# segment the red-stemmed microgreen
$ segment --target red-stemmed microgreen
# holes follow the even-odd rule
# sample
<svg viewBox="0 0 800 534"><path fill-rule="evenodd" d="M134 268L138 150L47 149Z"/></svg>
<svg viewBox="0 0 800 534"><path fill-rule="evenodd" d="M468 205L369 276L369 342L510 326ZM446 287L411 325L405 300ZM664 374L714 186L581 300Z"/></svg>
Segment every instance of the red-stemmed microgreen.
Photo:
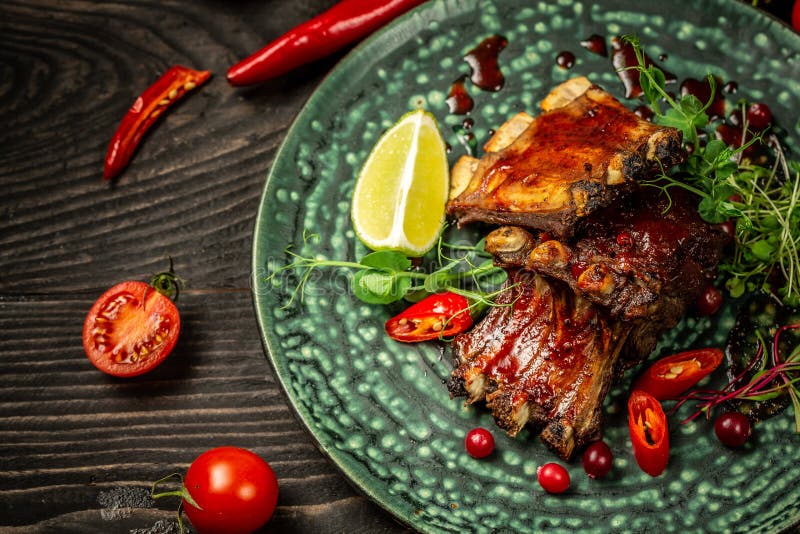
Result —
<svg viewBox="0 0 800 534"><path fill-rule="evenodd" d="M715 407L730 401L745 401L760 402L772 399L788 393L794 407L795 423L795 432L800 433L800 370L800 343L790 349L788 355L785 359L780 356L780 343L782 334L789 330L800 329L800 322L778 327L773 335L771 351L767 350L767 346L762 336L758 333L758 347L756 353L746 368L719 390L709 389L699 389L693 390L679 397L672 411L676 411L687 402L696 401L696 411L681 422L685 424L704 414L709 420ZM745 382L745 378L755 370L755 374Z"/></svg>

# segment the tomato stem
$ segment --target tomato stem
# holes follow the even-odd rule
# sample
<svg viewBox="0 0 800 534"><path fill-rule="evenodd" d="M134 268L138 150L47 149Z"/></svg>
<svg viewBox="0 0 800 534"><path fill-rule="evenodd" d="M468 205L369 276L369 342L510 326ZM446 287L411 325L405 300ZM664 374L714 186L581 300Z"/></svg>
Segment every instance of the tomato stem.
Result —
<svg viewBox="0 0 800 534"><path fill-rule="evenodd" d="M155 500L164 497L180 497L179 505L177 509L177 520L181 534L183 534L184 530L182 515L183 502L185 501L201 511L202 509L193 498L184 484L182 476L178 473L173 473L154 482L151 489L151 498ZM155 493L156 487L174 477L177 477L181 485L178 490Z"/></svg>
<svg viewBox="0 0 800 534"><path fill-rule="evenodd" d="M169 298L173 301L177 301L179 295L180 289L185 286L185 281L176 275L173 268L173 259L169 257L170 266L168 271L161 272L154 275L151 279L150 284L155 290Z"/></svg>

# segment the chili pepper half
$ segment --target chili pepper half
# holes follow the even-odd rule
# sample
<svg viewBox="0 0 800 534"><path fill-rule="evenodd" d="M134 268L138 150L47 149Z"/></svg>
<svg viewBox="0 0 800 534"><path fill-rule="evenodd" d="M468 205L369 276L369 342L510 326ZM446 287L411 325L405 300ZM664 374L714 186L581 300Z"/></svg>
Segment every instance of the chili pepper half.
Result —
<svg viewBox="0 0 800 534"><path fill-rule="evenodd" d="M636 461L642 470L653 477L659 476L665 470L669 456L669 442L667 422L666 416L659 402L651 395L643 391L634 390L628 401L628 421L631 440Z"/></svg>
<svg viewBox="0 0 800 534"><path fill-rule="evenodd" d="M110 180L119 174L129 162L135 150L145 133L164 111L170 106L179 100L188 92L206 82L211 76L210 71L198 71L177 65L167 70L162 76L139 96L123 118L109 145L105 161L103 176L105 180Z"/></svg>
<svg viewBox="0 0 800 534"><path fill-rule="evenodd" d="M249 57L230 67L227 73L227 78L230 84L236 86L254 85L287 72L302 65L324 57L373 32L401 14L422 3L425 0L390 0L378 2L371 0L342 0L327 11L294 28Z"/></svg>
<svg viewBox="0 0 800 534"><path fill-rule="evenodd" d="M645 391L660 401L673 399L683 393L717 368L723 359L723 352L718 349L707 348L687 351L662 358L655 362L635 380L632 389Z"/></svg>
<svg viewBox="0 0 800 534"><path fill-rule="evenodd" d="M792 26L795 30L795 31L800 32L800 0L795 0L791 16Z"/></svg>
<svg viewBox="0 0 800 534"><path fill-rule="evenodd" d="M431 295L411 306L385 323L385 330L391 338L401 342L419 342L457 334L469 328L473 323L467 298L451 292L446 292Z"/></svg>

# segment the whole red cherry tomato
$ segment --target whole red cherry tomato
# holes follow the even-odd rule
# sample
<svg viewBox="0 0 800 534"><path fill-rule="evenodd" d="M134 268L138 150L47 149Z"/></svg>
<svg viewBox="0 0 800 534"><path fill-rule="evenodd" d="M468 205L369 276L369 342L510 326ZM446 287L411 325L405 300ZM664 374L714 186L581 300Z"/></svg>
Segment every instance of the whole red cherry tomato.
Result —
<svg viewBox="0 0 800 534"><path fill-rule="evenodd" d="M651 395L643 391L635 390L631 395L628 402L628 424L635 458L641 469L651 476L655 477L660 475L665 470L669 456L669 440L666 416L659 402Z"/></svg>
<svg viewBox="0 0 800 534"><path fill-rule="evenodd" d="M800 0L795 0L792 12L792 26L796 31L800 32Z"/></svg>
<svg viewBox="0 0 800 534"><path fill-rule="evenodd" d="M202 453L190 466L184 481L185 490L190 494L197 506L184 499L183 504L184 510L191 523L200 534L250 534L269 521L277 504L278 492L278 481L272 469L262 458L247 450L234 447L219 447Z"/></svg>
<svg viewBox="0 0 800 534"><path fill-rule="evenodd" d="M271 467L262 458L247 450L235 447L219 447L205 452L195 459L188 470L180 490L155 493L156 487L176 475L171 475L153 484L152 499L172 496L182 498L178 511L178 522L183 532L180 511L182 507L193 526L200 534L250 534L265 524L272 516L278 500L278 481Z"/></svg>
<svg viewBox="0 0 800 534"><path fill-rule="evenodd" d="M160 364L172 351L178 339L180 328L180 316L170 296L177 296L178 280L171 271L156 275L150 285L140 281L128 281L115 285L100 296L89 311L84 323L82 338L87 357L98 369L113 376L130 377L145 373Z"/></svg>
<svg viewBox="0 0 800 534"><path fill-rule="evenodd" d="M473 323L467 298L452 292L444 292L431 295L411 306L385 323L385 330L391 338L401 342L416 342L430 340L454 335L468 329Z"/></svg>
<svg viewBox="0 0 800 534"><path fill-rule="evenodd" d="M719 349L707 348L686 351L659 359L641 374L634 382L632 389L647 392L659 401L673 398L683 393L717 368L723 359L723 353Z"/></svg>

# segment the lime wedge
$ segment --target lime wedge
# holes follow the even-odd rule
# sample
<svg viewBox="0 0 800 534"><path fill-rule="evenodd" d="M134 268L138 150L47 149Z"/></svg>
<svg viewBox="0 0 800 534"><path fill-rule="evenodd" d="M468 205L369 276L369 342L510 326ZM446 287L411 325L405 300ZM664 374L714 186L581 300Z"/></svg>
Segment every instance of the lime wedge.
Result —
<svg viewBox="0 0 800 534"><path fill-rule="evenodd" d="M434 246L443 226L449 187L449 172L445 144L434 117L423 109L407 113L382 136L372 150L357 178L351 209L352 222L359 239L372 250L395 250L410 256L421 256Z"/></svg>

